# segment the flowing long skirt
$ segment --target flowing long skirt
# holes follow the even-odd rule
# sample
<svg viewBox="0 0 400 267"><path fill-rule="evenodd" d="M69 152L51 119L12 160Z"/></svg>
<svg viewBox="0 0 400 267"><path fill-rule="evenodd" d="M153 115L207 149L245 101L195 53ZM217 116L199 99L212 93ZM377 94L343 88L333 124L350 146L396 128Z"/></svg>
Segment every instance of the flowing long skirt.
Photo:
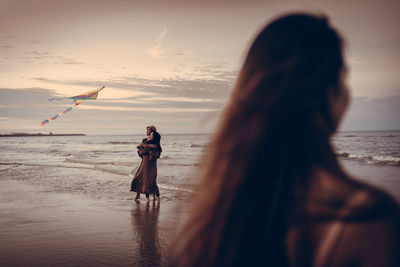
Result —
<svg viewBox="0 0 400 267"><path fill-rule="evenodd" d="M154 194L159 196L159 189L156 181L157 175L157 159L153 160L149 160L148 155L144 155L142 159L141 163L132 181L131 186L131 191L147 194Z"/></svg>

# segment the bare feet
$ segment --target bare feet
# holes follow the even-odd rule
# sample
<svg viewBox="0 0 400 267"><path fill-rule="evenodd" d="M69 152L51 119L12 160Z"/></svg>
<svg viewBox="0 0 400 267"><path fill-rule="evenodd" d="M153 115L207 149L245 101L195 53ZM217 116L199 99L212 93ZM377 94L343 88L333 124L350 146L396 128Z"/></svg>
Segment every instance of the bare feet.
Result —
<svg viewBox="0 0 400 267"><path fill-rule="evenodd" d="M140 193L137 193L136 198L135 196L135 201L138 201L140 197Z"/></svg>

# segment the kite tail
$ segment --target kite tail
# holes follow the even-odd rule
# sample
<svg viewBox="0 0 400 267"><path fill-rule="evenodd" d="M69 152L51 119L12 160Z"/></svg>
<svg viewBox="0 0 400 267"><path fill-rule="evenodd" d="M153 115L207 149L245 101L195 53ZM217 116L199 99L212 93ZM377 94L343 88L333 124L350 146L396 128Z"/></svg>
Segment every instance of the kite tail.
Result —
<svg viewBox="0 0 400 267"><path fill-rule="evenodd" d="M74 103L74 105L70 107L69 107L65 110L48 119L45 120L40 123L40 126L42 126L56 119L61 116L70 111L80 104L82 102L76 102L78 103Z"/></svg>

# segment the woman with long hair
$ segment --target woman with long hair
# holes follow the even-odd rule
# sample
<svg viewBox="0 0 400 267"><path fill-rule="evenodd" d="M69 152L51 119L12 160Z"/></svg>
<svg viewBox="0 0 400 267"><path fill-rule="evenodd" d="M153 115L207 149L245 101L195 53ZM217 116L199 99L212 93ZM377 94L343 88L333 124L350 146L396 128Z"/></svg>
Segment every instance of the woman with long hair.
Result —
<svg viewBox="0 0 400 267"><path fill-rule="evenodd" d="M335 132L348 105L349 93L345 83L346 68L343 57L343 43L339 35L329 24L325 17L305 14L289 14L273 21L260 32L250 47L229 102L207 152L205 168L192 211L174 247L172 265L183 266L346 266L354 264L358 266L394 266L399 263L396 255L399 245L398 219L399 209L395 201L384 192L354 180L345 173L340 165L330 142L330 138Z"/></svg>

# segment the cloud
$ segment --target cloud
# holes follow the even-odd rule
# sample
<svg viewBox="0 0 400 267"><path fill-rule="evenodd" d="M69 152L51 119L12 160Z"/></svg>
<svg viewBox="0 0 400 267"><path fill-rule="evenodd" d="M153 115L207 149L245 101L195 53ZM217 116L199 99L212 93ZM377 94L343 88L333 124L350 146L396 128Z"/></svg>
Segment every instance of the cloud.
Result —
<svg viewBox="0 0 400 267"><path fill-rule="evenodd" d="M126 133L134 130L140 133L142 128L150 122L166 132L211 132L213 125L205 124L204 118L214 118L224 104L219 99L164 96L157 94L138 94L129 98L112 99L100 97L94 101L87 100L65 116L41 128L38 123L60 112L70 105L70 101L58 101L48 102L48 98L56 96L56 91L51 89L35 88L16 89L0 88L0 132L11 132L16 130L29 132L34 131L73 132L96 133Z"/></svg>
<svg viewBox="0 0 400 267"><path fill-rule="evenodd" d="M87 101L86 100L87 104L94 104L97 106L117 106L125 108L129 108L136 107L134 108L155 109L161 108L166 109L172 108L181 109L195 109L199 111L203 109L208 110L219 110L224 103L224 101L197 101L195 102L184 99L174 100L173 99L165 100L167 98L162 98L160 99L156 98L153 100L150 98L139 98L141 97L133 99L110 100L104 99L106 100L100 99L95 101Z"/></svg>
<svg viewBox="0 0 400 267"><path fill-rule="evenodd" d="M35 88L26 88L18 89L4 88L0 88L0 105L20 105L24 106L24 105L28 106L34 104L43 104L48 102L47 99L55 96L55 91L51 89Z"/></svg>
<svg viewBox="0 0 400 267"><path fill-rule="evenodd" d="M0 88L0 132L9 132L15 130L45 130L62 132L71 131L89 133L127 133L136 128L139 133L142 128L150 122L155 124L166 132L209 132L213 130L227 98L209 98L197 96L188 97L159 94L142 94L130 98L110 99L100 97L93 101L88 100L83 103L74 111L43 128L38 127L41 121L60 112L70 105L69 101L50 102L46 99L57 95L53 89L35 88L16 89ZM355 97L340 129L344 131L355 130L400 130L400 96L394 96L385 98Z"/></svg>
<svg viewBox="0 0 400 267"><path fill-rule="evenodd" d="M165 101L170 102L168 101L183 102L187 102L192 103L192 102L196 103L201 102L201 103L210 102L216 102L216 100L215 99L205 98L199 98L181 97L154 97L150 98L144 98L143 100L152 102L153 101Z"/></svg>
<svg viewBox="0 0 400 267"><path fill-rule="evenodd" d="M88 110L97 110L118 111L137 111L154 112L167 113L188 112L204 112L217 111L217 109L197 108L185 108L163 107L150 107L152 106L146 107L132 107L110 106L101 106L93 105L83 104L79 106L79 109Z"/></svg>
<svg viewBox="0 0 400 267"><path fill-rule="evenodd" d="M10 59L10 56L13 49L15 49L15 45L14 45L7 43L1 44L4 39L4 41L8 41L7 39L1 38L0 39L0 51L2 55L1 54L1 59L5 60L5 61ZM1 69L5 68L3 67L5 66L0 66Z"/></svg>
<svg viewBox="0 0 400 267"><path fill-rule="evenodd" d="M28 42L30 43L28 44L35 45L41 44L44 42L40 40L32 40Z"/></svg>
<svg viewBox="0 0 400 267"><path fill-rule="evenodd" d="M151 48L145 51L151 58L157 59L162 57L163 52L162 45L168 30L165 26L164 28L158 37L156 44Z"/></svg>
<svg viewBox="0 0 400 267"><path fill-rule="evenodd" d="M0 48L1 49L3 50L4 48L4 50L13 49L15 46L7 44L3 45L1 45Z"/></svg>
<svg viewBox="0 0 400 267"><path fill-rule="evenodd" d="M175 97L163 97L153 94L134 94L134 97L126 98L117 98L113 99L100 97L96 100L88 100L83 102L78 108L84 110L121 111L127 111L169 113L186 113L218 111L223 103L219 100L203 98ZM39 114L46 114L57 113L66 107L70 105L71 101L67 100L63 101L55 101L49 102L48 98L56 96L54 90L37 88L27 88L25 89L0 89L0 116L15 117L35 117Z"/></svg>
<svg viewBox="0 0 400 267"><path fill-rule="evenodd" d="M173 57L186 57L190 55L191 55L191 53L187 51L182 50L178 50L173 53L172 54Z"/></svg>
<svg viewBox="0 0 400 267"><path fill-rule="evenodd" d="M194 70L187 78L183 78L179 77L166 79L156 79L144 78L136 76L123 76L101 81L73 80L67 80L63 81L50 79L42 77L34 77L33 80L54 84L73 85L89 87L98 87L99 83L104 84L108 88L114 88L127 91L151 93L157 95L157 97L178 97L202 99L225 99L229 96L235 80L237 72L230 69L225 66L221 65L207 65Z"/></svg>
<svg viewBox="0 0 400 267"><path fill-rule="evenodd" d="M29 51L24 53L24 56L19 58L25 63L27 63L36 62L43 65L44 64L56 64L75 65L79 65L84 64L84 63L68 57L57 55L53 55L48 52L34 51Z"/></svg>
<svg viewBox="0 0 400 267"><path fill-rule="evenodd" d="M42 88L29 88L17 90L13 88L0 89L0 116L11 118L1 122L0 131L11 131L16 129L24 130L15 123L23 120L27 120L26 124L35 131L43 129L55 132L71 131L88 133L126 133L137 127L138 131L151 122L165 132L211 132L214 128L220 112L229 96L235 77L235 72L225 64L204 64L192 69L191 74L184 77L173 77L166 79L157 79L134 76L114 76L102 81L94 80L62 80L45 77L29 77L39 83ZM60 112L70 105L70 101L48 102L48 98L60 96L69 96L81 93L82 88L87 88L87 91L100 86L98 84L107 86L95 101L86 101L75 110L43 128L38 127L41 121ZM29 56L46 56L48 54L30 53Z"/></svg>
<svg viewBox="0 0 400 267"><path fill-rule="evenodd" d="M153 103L156 102L165 102L169 103L174 102L181 102L196 103L217 102L222 102L219 100L207 98L201 98L181 97L163 97L155 96L153 97L143 97L137 98L134 100L130 99L126 99L110 100L106 99L107 102L118 103L137 104L145 102Z"/></svg>

